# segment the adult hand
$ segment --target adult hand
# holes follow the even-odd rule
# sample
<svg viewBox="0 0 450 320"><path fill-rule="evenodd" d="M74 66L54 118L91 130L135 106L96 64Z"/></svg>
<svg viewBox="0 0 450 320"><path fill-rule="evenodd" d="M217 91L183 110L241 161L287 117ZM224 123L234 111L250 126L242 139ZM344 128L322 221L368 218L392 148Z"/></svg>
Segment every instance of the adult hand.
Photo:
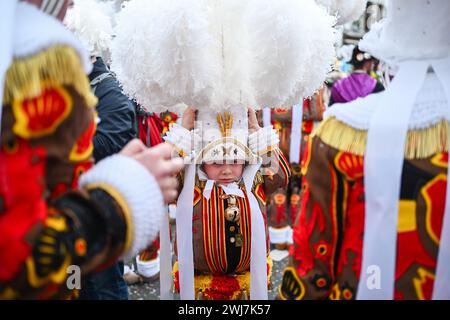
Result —
<svg viewBox="0 0 450 320"><path fill-rule="evenodd" d="M171 202L177 198L178 194L177 188L178 186L178 181L175 175L183 169L184 165L181 158L173 158L174 148L167 143L163 143L151 148L146 148L144 144L139 140L135 139L127 144L121 152L122 155L129 156L131 157L143 165L155 178L158 183L166 203Z"/></svg>
<svg viewBox="0 0 450 320"><path fill-rule="evenodd" d="M184 111L182 119L182 126L188 130L190 130L194 129L195 122L196 116L196 109L192 108L193 107L189 107Z"/></svg>
<svg viewBox="0 0 450 320"><path fill-rule="evenodd" d="M249 107L248 110L248 119L249 133L252 133L257 131L262 128L260 128L260 127L257 119L255 110L253 108Z"/></svg>

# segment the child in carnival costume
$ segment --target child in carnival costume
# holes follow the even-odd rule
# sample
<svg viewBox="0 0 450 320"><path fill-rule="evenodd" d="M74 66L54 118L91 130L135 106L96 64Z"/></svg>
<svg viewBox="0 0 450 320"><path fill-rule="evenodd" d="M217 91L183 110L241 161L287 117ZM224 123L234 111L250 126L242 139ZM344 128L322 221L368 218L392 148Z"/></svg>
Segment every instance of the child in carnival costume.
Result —
<svg viewBox="0 0 450 320"><path fill-rule="evenodd" d="M192 221L192 228L195 275L195 290L197 298L227 300L248 298L250 286L251 231L252 211L256 211L263 220L263 228L260 235L266 247L267 267L260 268L267 276L269 282L272 265L269 254L266 214L266 197L279 187L286 186L290 173L288 165L278 146L278 137L271 127L259 128L254 110L237 107L221 113L210 111L199 111L195 129L194 122L193 109L186 110L183 117L183 126L173 125L165 139L173 143L181 154L190 154L193 150L189 149L190 142L198 139L201 144L194 163L197 164L194 191ZM262 171L256 171L259 156L265 164L260 170L270 170L273 174L263 176ZM174 267L175 287L179 290L178 262ZM192 201L186 204L181 197L178 202L178 208L192 206Z"/></svg>
<svg viewBox="0 0 450 320"><path fill-rule="evenodd" d="M271 126L259 128L252 106L256 109L269 105L288 108L320 88L334 59L334 18L312 0L298 1L289 0L273 1L268 0L240 1L173 0L161 1L134 0L127 3L119 16L117 34L113 51L112 67L120 79L125 91L139 103L148 106L155 112L176 111L169 106L184 104L193 107L186 110L183 115L185 126L173 124L164 139L174 145L188 164L182 178L183 188L177 203L176 227L177 262L174 268L176 286L182 299L267 299L270 274L266 213L266 197L279 187L287 184L290 172L287 162L279 149L277 134ZM128 34L138 34L130 39Z"/></svg>

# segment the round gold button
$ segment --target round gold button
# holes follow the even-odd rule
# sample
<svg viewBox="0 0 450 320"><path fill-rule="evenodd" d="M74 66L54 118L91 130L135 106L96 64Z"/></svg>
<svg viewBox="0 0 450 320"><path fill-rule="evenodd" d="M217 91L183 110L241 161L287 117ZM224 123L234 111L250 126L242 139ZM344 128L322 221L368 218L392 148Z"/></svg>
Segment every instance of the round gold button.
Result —
<svg viewBox="0 0 450 320"><path fill-rule="evenodd" d="M231 237L230 240L231 243L235 243L235 238L233 237Z"/></svg>
<svg viewBox="0 0 450 320"><path fill-rule="evenodd" d="M234 232L235 231L235 227L233 226L231 226L230 229L231 232Z"/></svg>

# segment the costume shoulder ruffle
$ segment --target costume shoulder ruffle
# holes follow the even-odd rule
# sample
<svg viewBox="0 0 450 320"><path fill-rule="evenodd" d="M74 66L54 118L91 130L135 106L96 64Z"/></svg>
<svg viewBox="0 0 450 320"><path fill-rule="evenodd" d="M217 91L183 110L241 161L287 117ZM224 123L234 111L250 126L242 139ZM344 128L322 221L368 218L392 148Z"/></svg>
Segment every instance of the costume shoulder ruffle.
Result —
<svg viewBox="0 0 450 320"><path fill-rule="evenodd" d="M434 74L429 74L418 96L411 115L405 148L405 158L410 160L427 158L437 153L448 151L448 125L449 117L447 111L448 105L442 85ZM382 97L383 92L365 97L346 104L334 104L325 114L325 119L318 127L313 134L332 147L345 152L350 152L356 155L364 155L367 139L367 135L371 117Z"/></svg>

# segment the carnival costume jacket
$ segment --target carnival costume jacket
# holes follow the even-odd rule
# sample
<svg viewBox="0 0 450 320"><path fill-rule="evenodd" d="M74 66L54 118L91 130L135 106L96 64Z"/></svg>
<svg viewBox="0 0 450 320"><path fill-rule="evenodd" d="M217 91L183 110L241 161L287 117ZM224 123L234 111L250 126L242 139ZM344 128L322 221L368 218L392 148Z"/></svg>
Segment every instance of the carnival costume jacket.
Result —
<svg viewBox="0 0 450 320"><path fill-rule="evenodd" d="M231 199L223 187L214 182L210 193L204 189L208 178L197 175L194 193L193 226L193 241L196 295L202 299L224 300L245 299L245 293L250 293L251 219L250 203L243 182L236 183L245 196ZM289 165L277 145L271 146L263 150L250 143L250 150L261 156L263 165L254 180L252 191L257 200L266 225L266 240L267 252L269 252L269 239L267 229L267 198L280 187L286 187L289 181L290 173ZM227 218L227 210L233 206L234 201L240 213L240 219L236 220ZM178 263L174 268L175 288L179 291L178 272ZM189 134L187 130L175 124L170 131L186 132L185 136ZM270 279L272 263L268 255L267 264L267 271ZM264 128L252 135L262 135L272 131ZM177 146L182 154L188 154L189 150L182 146ZM182 215L183 211L176 214Z"/></svg>
<svg viewBox="0 0 450 320"><path fill-rule="evenodd" d="M159 221L163 206L162 196L155 180L146 169L131 158L119 155L107 158L91 169L92 165L93 138L96 127L95 107L97 100L91 92L86 72L90 63L78 41L57 21L25 3L19 3L17 10L17 34L14 60L7 71L4 91L1 133L0 164L0 299L38 299L65 298L77 292L65 282L72 272L79 270L83 276L108 266L121 256L127 258L149 243L157 235ZM123 168L127 168L127 180L123 176Z"/></svg>
<svg viewBox="0 0 450 320"><path fill-rule="evenodd" d="M282 299L340 299L347 300L356 298L361 268L365 214L364 171L364 156L369 119L380 98L381 93L350 104L335 105L327 113L327 119L320 125L310 141L302 164L305 175L303 182L301 210L294 231L294 246L290 254L290 264L285 270L279 294ZM448 121L445 117L447 104L442 101L443 92L435 75L429 74L414 108L409 125L401 185L401 195L399 203L397 253L395 280L395 299L431 299L445 203L448 160Z"/></svg>

